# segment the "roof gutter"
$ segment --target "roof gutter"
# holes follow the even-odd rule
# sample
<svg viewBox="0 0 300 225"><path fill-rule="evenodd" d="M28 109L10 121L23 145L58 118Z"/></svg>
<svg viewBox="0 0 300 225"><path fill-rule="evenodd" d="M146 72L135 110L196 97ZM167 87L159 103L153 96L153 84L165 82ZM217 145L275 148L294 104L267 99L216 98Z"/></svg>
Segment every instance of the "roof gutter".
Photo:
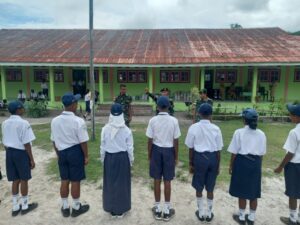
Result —
<svg viewBox="0 0 300 225"><path fill-rule="evenodd" d="M95 63L94 66L97 67L119 67L140 68L147 68L152 67L156 68L163 67L169 67L167 68L174 67L234 67L247 66L251 67L258 66L264 66L262 67L269 66L300 66L300 62L278 62L274 63L270 62L271 63L209 63L180 64L99 64ZM88 63L84 64L84 63L36 63L14 62L0 62L0 66L25 66L46 67L89 67Z"/></svg>

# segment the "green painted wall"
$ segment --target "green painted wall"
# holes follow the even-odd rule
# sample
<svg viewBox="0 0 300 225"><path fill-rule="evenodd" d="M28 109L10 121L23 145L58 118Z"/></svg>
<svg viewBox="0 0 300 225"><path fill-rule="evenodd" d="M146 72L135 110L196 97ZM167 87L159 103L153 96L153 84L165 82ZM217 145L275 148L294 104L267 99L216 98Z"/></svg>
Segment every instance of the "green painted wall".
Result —
<svg viewBox="0 0 300 225"><path fill-rule="evenodd" d="M155 68L153 75L155 82L153 86L154 90L154 93L159 93L163 87L167 87L171 90L171 94L178 92L189 92L191 88L195 86L199 87L199 76L201 69L191 68L177 68L177 70L190 70L191 74L190 83L160 83L160 68ZM280 81L277 85L275 93L275 100L284 99L286 74L289 73L288 83L288 96L286 99L290 102L296 100L300 100L299 94L300 82L294 82L294 75L295 67L288 67L283 66L281 69L281 74ZM29 71L29 80L30 84L29 89L34 89L36 92L41 90L40 82L34 82L34 67L22 67L23 74L21 82L11 82L7 81L6 88L8 100L15 99L17 98L18 90L23 89L28 97L27 86L27 71ZM61 96L65 93L72 90L72 69L68 67L64 67L64 82L54 82L55 88L54 90L56 98ZM147 83L127 83L128 90L128 94L140 100L144 93L144 89L150 85ZM248 79L248 67L237 68L238 76L236 86L246 86ZM113 95L117 97L119 90L120 83L117 80L117 71L120 69L127 69L125 68L113 68ZM109 77L108 82L103 84L104 96L104 101L112 102L110 78ZM270 83L261 82L260 85L265 87L265 89L269 91L269 87ZM219 84L215 82L214 85L214 89L219 88ZM2 99L2 90L0 84L0 96ZM96 90L99 90L99 86L96 82ZM168 68L162 68L162 70L168 70ZM87 88L89 88L89 83L87 83ZM229 83L224 86L229 86ZM4 72L6 68L4 67Z"/></svg>

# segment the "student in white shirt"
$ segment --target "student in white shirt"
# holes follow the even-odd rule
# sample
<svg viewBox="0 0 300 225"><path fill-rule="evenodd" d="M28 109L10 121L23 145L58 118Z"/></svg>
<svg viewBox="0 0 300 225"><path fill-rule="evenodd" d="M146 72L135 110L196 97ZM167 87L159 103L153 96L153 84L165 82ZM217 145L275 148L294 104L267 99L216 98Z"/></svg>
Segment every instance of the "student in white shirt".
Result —
<svg viewBox="0 0 300 225"><path fill-rule="evenodd" d="M198 108L198 112L200 115L200 121L190 126L185 141L186 146L189 148L189 158L190 172L194 174L193 176L192 185L196 191L197 203L198 209L195 214L200 221L211 222L214 216L212 211L214 194L213 193L217 177L219 173L220 161L221 158L220 151L223 147L223 143L222 134L220 128L211 122L212 106L208 103L204 103ZM202 194L204 187L207 192L207 212L204 211L204 201Z"/></svg>
<svg viewBox="0 0 300 225"><path fill-rule="evenodd" d="M13 205L12 214L13 217L18 215L21 210L21 214L26 214L31 211L37 208L38 204L34 203L28 204L29 201L28 196L28 182L31 178L31 170L35 168L35 164L31 148L31 142L36 139L29 122L21 118L24 112L24 108L22 102L18 101L9 102L8 109L11 114L9 118L2 123L2 141L6 151L6 168L8 181L12 181L12 201ZM19 189L21 192L22 198L22 202L21 206L18 202L19 196Z"/></svg>
<svg viewBox="0 0 300 225"><path fill-rule="evenodd" d="M101 137L100 154L104 169L103 174L103 209L107 212L114 216L122 217L125 213L131 209L131 170L130 168L134 160L133 149L134 151L133 142L133 138L131 130L125 125L123 110L121 104L116 103L112 105L108 123L102 128Z"/></svg>
<svg viewBox="0 0 300 225"><path fill-rule="evenodd" d="M89 139L86 125L83 119L75 115L80 97L80 95L75 95L68 93L62 97L62 102L65 108L61 115L54 118L51 123L51 137L58 159L58 163L61 180L61 185L60 192L62 203L61 211L63 216L66 217L70 216L70 207L68 202L69 188L71 182L71 195L73 199L72 211L71 216L76 217L88 211L89 209L89 205L82 205L80 202L80 184L81 180L85 179L85 167L88 163L88 147L87 143Z"/></svg>
<svg viewBox="0 0 300 225"><path fill-rule="evenodd" d="M36 100L37 98L37 93L33 90L35 89L31 89L30 96L30 100Z"/></svg>
<svg viewBox="0 0 300 225"><path fill-rule="evenodd" d="M245 127L236 130L227 151L231 152L231 158L229 172L231 175L231 179L229 191L230 195L239 199L239 213L233 215L233 219L240 224L253 224L256 218L257 198L261 198L261 187L262 165L262 160L263 156L266 152L266 137L263 131L257 129L258 113L253 109L245 109L242 114ZM247 200L250 200L250 211L249 215L245 215Z"/></svg>
<svg viewBox="0 0 300 225"><path fill-rule="evenodd" d="M290 118L292 122L296 124L296 127L290 131L286 141L283 147L286 151L286 155L280 164L275 170L275 173L281 173L284 168L285 185L286 189L285 193L289 198L289 205L290 213L289 218L285 217L280 218L283 223L292 225L300 224L300 204L298 214L297 216L297 202L300 198L300 103L296 104L288 104L287 108L290 114Z"/></svg>
<svg viewBox="0 0 300 225"><path fill-rule="evenodd" d="M26 99L26 94L22 91L24 90L19 90L18 94L17 99L23 103L24 103Z"/></svg>
<svg viewBox="0 0 300 225"><path fill-rule="evenodd" d="M46 82L46 79L43 79L41 85L42 92L46 99L47 97L48 99L48 86Z"/></svg>
<svg viewBox="0 0 300 225"><path fill-rule="evenodd" d="M162 96L157 99L157 104L159 112L158 115L150 119L147 129L146 134L148 138L148 159L150 163L150 175L154 180L154 186L155 204L152 210L155 219L160 220L169 221L175 214L175 210L171 206L170 200L171 198L171 182L175 175L175 166L178 161L178 140L181 135L177 118L168 115L168 111L170 104L168 97ZM164 183L165 203L162 211L160 203L161 193L161 180L163 177Z"/></svg>
<svg viewBox="0 0 300 225"><path fill-rule="evenodd" d="M86 91L86 93L84 97L86 107L85 108L86 113L85 113L83 117L84 117L86 120L89 115L90 117L91 112L91 92L88 88ZM89 119L90 120L92 118L89 118Z"/></svg>

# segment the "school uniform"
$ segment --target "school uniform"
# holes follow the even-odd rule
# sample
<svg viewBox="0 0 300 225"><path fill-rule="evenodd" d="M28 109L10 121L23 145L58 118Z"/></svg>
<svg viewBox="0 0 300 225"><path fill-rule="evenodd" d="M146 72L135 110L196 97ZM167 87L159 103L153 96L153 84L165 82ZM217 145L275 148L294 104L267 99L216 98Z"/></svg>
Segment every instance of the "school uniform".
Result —
<svg viewBox="0 0 300 225"><path fill-rule="evenodd" d="M215 186L216 180L218 173L218 165L217 152L223 148L223 143L222 134L220 128L208 120L201 120L194 124L189 128L185 141L185 145L190 149L194 149L193 156L193 161L194 173L192 181L192 185L196 190L198 192L202 192L205 186L207 192L213 192Z"/></svg>
<svg viewBox="0 0 300 225"><path fill-rule="evenodd" d="M6 150L6 165L7 175L8 181L23 180L31 180L31 175L30 160L24 146L25 144L30 143L35 140L35 136L29 123L29 122L23 119L17 115L12 115L2 123L2 141L4 146Z"/></svg>
<svg viewBox="0 0 300 225"><path fill-rule="evenodd" d="M55 144L55 145L58 150L59 159L58 160L59 169L61 180L68 180L76 182L80 181L85 179L84 156L80 143L87 142L89 138L86 125L83 119L78 117L73 112L65 111L62 114L54 118L51 122L51 139Z"/></svg>
<svg viewBox="0 0 300 225"><path fill-rule="evenodd" d="M159 179L159 181L162 177L165 181L171 181L175 176L175 156L174 139L178 139L181 135L179 126L178 121L175 117L171 116L166 112L159 112L158 115L150 119L147 129L146 134L147 137L153 139L151 160L150 163L150 170L149 175L154 179Z"/></svg>
<svg viewBox="0 0 300 225"><path fill-rule="evenodd" d="M91 111L91 92L90 92L86 94L84 98L85 98L86 110L87 113L90 113Z"/></svg>
<svg viewBox="0 0 300 225"><path fill-rule="evenodd" d="M231 181L229 191L230 195L238 198L252 200L256 199L261 197L261 177L262 157L266 152L266 137L263 131L259 129L251 129L247 124L244 128L238 129L235 132L227 151L236 155L236 157L233 163Z"/></svg>
<svg viewBox="0 0 300 225"><path fill-rule="evenodd" d="M286 141L283 147L286 151L291 153L295 155L294 156L290 162L284 167L284 173L286 189L285 193L288 197L298 199L300 199L300 179L296 179L300 177L300 124L297 124L295 128L290 131Z"/></svg>
<svg viewBox="0 0 300 225"><path fill-rule="evenodd" d="M103 166L103 209L107 212L117 215L123 214L131 209L131 170L130 168L134 160L133 149L134 151L133 142L133 138L131 130L125 125L124 116L121 114L117 116L110 115L110 122L102 128L101 137L100 153ZM113 119L115 126L110 125ZM120 111L122 114L122 107L120 104Z"/></svg>

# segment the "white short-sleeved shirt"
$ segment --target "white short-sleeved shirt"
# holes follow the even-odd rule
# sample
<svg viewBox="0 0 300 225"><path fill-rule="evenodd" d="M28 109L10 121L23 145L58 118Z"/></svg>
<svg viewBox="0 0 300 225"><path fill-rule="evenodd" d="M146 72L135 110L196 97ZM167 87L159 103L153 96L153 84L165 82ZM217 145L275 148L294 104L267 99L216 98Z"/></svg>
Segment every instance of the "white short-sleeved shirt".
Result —
<svg viewBox="0 0 300 225"><path fill-rule="evenodd" d="M108 125L107 125L102 128L101 136L101 140L100 151L101 159L104 159L105 152L112 153L123 152L128 152L128 155L131 163L134 159L133 150L134 152L133 140L133 136L131 130L126 126L118 130L118 131L112 141L111 139L111 135L110 130Z"/></svg>
<svg viewBox="0 0 300 225"><path fill-rule="evenodd" d="M24 144L30 143L34 140L36 139L32 129L28 121L24 120L20 116L16 115L11 115L9 118L2 123L2 141L4 146L22 150L25 150Z"/></svg>
<svg viewBox="0 0 300 225"><path fill-rule="evenodd" d="M47 83L41 83L41 88L44 89L48 89Z"/></svg>
<svg viewBox="0 0 300 225"><path fill-rule="evenodd" d="M190 126L185 141L186 146L190 149L194 148L193 149L198 152L213 152L217 151L222 150L223 146L223 140L221 131L219 127L212 123L208 120L200 120L200 121Z"/></svg>
<svg viewBox="0 0 300 225"><path fill-rule="evenodd" d="M84 98L85 98L85 101L90 101L91 99L91 92L90 92L86 94Z"/></svg>
<svg viewBox="0 0 300 225"><path fill-rule="evenodd" d="M283 147L286 151L294 154L294 156L290 162L295 163L300 163L300 124L297 124L295 128L290 131L286 141Z"/></svg>
<svg viewBox="0 0 300 225"><path fill-rule="evenodd" d="M228 148L228 152L235 154L247 155L248 154L261 156L265 154L266 152L266 137L264 133L264 132L259 129L254 130L250 128L248 127L250 126L245 126L244 128L238 129L235 131L232 139L230 144Z"/></svg>
<svg viewBox="0 0 300 225"><path fill-rule="evenodd" d="M77 116L72 112L67 111L63 111L62 114L54 118L51 123L51 140L56 143L55 144L56 148L60 151L81 143L86 142L89 140L88 132L87 131L87 127L83 119Z"/></svg>
<svg viewBox="0 0 300 225"><path fill-rule="evenodd" d="M154 144L160 147L174 147L174 139L178 139L181 135L181 134L178 121L175 117L171 116L166 112L160 112L158 115L151 118L148 124L146 135L149 138L153 139L153 144Z"/></svg>

